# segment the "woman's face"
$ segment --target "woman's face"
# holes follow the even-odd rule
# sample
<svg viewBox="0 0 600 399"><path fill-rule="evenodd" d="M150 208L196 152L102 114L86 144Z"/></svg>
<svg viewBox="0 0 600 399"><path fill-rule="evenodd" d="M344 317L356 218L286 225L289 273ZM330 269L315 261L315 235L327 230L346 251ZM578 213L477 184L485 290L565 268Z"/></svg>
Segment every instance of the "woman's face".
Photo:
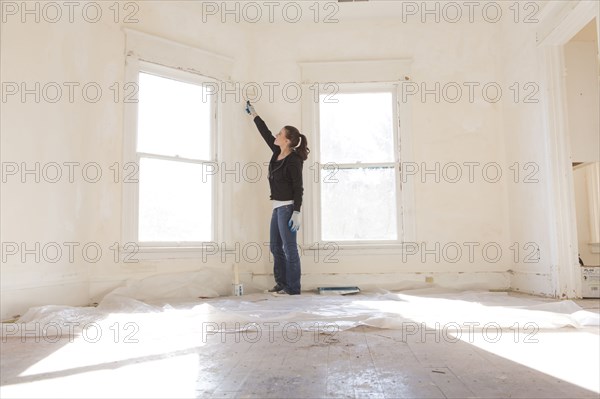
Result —
<svg viewBox="0 0 600 399"><path fill-rule="evenodd" d="M283 150L285 147L289 146L290 141L287 139L285 130L283 127L280 132L275 136L275 140L274 144L278 146Z"/></svg>

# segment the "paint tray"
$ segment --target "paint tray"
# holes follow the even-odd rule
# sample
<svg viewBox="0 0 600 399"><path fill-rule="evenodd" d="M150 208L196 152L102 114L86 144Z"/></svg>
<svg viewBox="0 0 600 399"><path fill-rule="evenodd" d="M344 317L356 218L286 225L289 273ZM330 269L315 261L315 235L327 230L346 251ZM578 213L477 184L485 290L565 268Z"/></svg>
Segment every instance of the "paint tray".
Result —
<svg viewBox="0 0 600 399"><path fill-rule="evenodd" d="M343 287L318 287L317 290L318 294L325 295L345 295L356 294L360 292L359 287L353 286L347 286Z"/></svg>

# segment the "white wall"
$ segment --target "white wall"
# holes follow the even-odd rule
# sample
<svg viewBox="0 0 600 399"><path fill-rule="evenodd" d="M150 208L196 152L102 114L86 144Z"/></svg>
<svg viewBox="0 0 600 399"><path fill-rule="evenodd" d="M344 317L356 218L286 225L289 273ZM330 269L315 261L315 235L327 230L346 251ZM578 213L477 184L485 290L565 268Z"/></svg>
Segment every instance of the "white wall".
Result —
<svg viewBox="0 0 600 399"><path fill-rule="evenodd" d="M299 62L394 59L413 58L411 80L418 83L426 82L430 88L437 82L498 82L500 57L491 44L498 33L498 26L491 24L467 24L463 25L404 23L398 18L341 20L336 24L296 25L268 25L257 29L257 47L255 55L256 79L260 82L301 82ZM430 255L424 263L419 255L409 257L405 263L400 255L373 255L368 251L355 255L338 254L339 264L317 264L308 256L303 259L303 272L310 274L303 282L331 281L335 282L350 281L359 285L371 282L382 284L400 284L406 279L425 280L414 273L439 273L440 279L446 272L455 277L462 272L470 272L464 283L475 280L499 288L508 286L504 273L511 267L508 245L507 209L504 179L497 183L485 183L479 174L475 185L465 179L460 183L435 182L431 175L423 185L418 177L409 181L415 184L417 242L426 242L430 249L436 244L476 242L482 246L488 242L499 243L504 250L504 255L498 263L486 262L478 252L472 264L465 252L456 265L443 259L437 264ZM419 100L413 102L411 131L413 152L410 161L429 164L452 162L503 162L503 144L501 136L501 115L498 105L485 103L479 95L474 105L465 100L453 105L443 100L437 105L431 97L424 103ZM301 105L278 100L272 104L265 101L257 104L257 110L274 130L285 124L300 124ZM252 222L265 225L268 210L259 219ZM268 150L262 147L259 158L268 159ZM309 142L315 143L311 132L305 129ZM267 239L267 228L257 232ZM372 276L364 278L365 264ZM309 158L305 167L316 160ZM326 274L342 274L332 278Z"/></svg>
<svg viewBox="0 0 600 399"><path fill-rule="evenodd" d="M598 56L597 43L593 41L571 41L564 46L565 56L567 98L568 108L569 134L572 158L573 162L592 162L600 160L600 116L599 112L600 106L600 98L598 68Z"/></svg>
<svg viewBox="0 0 600 399"><path fill-rule="evenodd" d="M300 82L298 62L413 58L411 81L428 83L499 82L505 95L499 103L485 102L478 91L474 104L464 100L456 104L412 101L412 162L434 162L496 162L502 167L503 177L498 183L487 183L478 173L475 183L415 182L416 240L428 245L473 242L480 244L472 262L465 252L457 263L413 256L403 263L401 255L373 251L352 255L337 253L338 263L315 262L309 254L302 257L303 287L307 290L323 284L379 285L395 288L432 274L438 283L458 287L470 284L483 288L507 289L512 282L515 288L548 294L546 281L553 265L547 256L548 234L545 188L544 143L540 104L511 104L509 84L538 80L534 30L527 26L514 27L488 23L404 23L394 15L378 19L339 15L339 24L298 23L222 24L214 19L202 23L198 2L140 2L137 24L112 23L110 18L99 23L22 23L15 19L2 25L2 82L97 81L105 90L115 82L124 83L124 37L122 25L234 58L233 80L265 82ZM2 242L97 242L104 251L101 261L92 264L77 256L74 262L40 263L14 256L2 264L2 318L23 312L30 306L45 304L85 305L130 278L204 267L229 268L230 263L214 259L204 265L200 259L143 261L134 266L113 261L109 246L121 240L121 187L108 179L89 184L78 177L75 183L21 183L12 176L2 187ZM56 104L9 101L2 103L2 162L98 162L108 174L108 166L122 159L123 105L105 96L98 104L60 102ZM231 207L225 210L228 243L267 242L271 212L266 179L256 183L228 183L225 190L232 196ZM230 124L223 134L225 162L266 162L270 155L254 126L232 99L223 106ZM255 107L274 131L285 124L301 125L300 103L292 104L277 98L275 102L260 101ZM263 245L263 255L259 262L242 264L243 280L264 287L272 284L267 249ZM540 165L538 184L512 184L509 166L516 162L535 162ZM523 249L515 265L510 245L537 242L542 250L539 263L522 264ZM504 252L499 262L485 261L479 248L486 243L497 243Z"/></svg>
<svg viewBox="0 0 600 399"><path fill-rule="evenodd" d="M521 172L518 179L513 179L507 186L508 217L510 241L518 244L523 251L511 269L511 288L518 291L546 295L553 295L552 276L556 265L554 260L549 197L548 193L551 175L548 163L549 144L544 125L544 95L541 69L536 39L537 24L507 21L502 27L500 46L499 51L503 54L502 73L504 86L518 85L521 89L520 97L502 103L502 128L507 168L516 164ZM531 247L522 248L530 242L539 248L539 260L533 261L526 259L531 253ZM525 94L532 94L531 101L526 103Z"/></svg>
<svg viewBox="0 0 600 399"><path fill-rule="evenodd" d="M586 266L595 266L600 265L600 253L594 253L590 245L594 241L592 237L593 220L590 211L594 204L590 203L591 196L590 190L594 190L594 185L589 181L597 175L592 172L593 168L597 168L597 164L587 164L574 168L573 175L575 194L575 200L577 219L577 229L578 247L580 256Z"/></svg>
<svg viewBox="0 0 600 399"><path fill-rule="evenodd" d="M5 23L0 24L2 82L25 82L30 87L56 82L65 89L64 82L97 83L104 92L98 103L91 103L83 98L80 91L75 91L74 102L69 102L66 89L63 98L54 104L42 99L38 104L30 94L22 103L20 96L11 96L2 102L1 134L1 156L3 165L25 163L30 169L39 161L41 169L51 161L62 166L63 178L57 183L46 182L42 174L40 183L35 183L35 176L26 175L22 184L21 173L7 177L1 191L1 232L4 257L1 270L2 318L23 313L30 306L49 304L84 305L128 279L165 271L188 270L198 267L198 261L149 262L133 265L114 261L111 245L121 243L121 185L114 182L111 166L117 162L122 166L123 114L123 101L114 101L110 87L116 82L123 89L125 65L125 35L121 28L126 27L158 35L234 58L236 62L233 79L244 80L248 39L235 25L223 26L219 23L198 23L197 10L190 2L140 2L139 10L132 16L140 22L124 24L122 18L133 10L121 10L120 22L114 24L111 4L99 2L103 7L103 18L97 23L88 23L76 12L73 24L68 19L68 12L59 23L49 23L42 17L37 23L34 15L29 15L23 24L20 13L14 16L8 15ZM53 264L54 252L42 253L38 263L32 254L21 259L22 250L15 255L5 254L6 245L13 242L30 250L40 243L40 249L59 246L64 252ZM83 179L81 165L97 163L104 175L97 183L89 183ZM91 250L89 255L98 260L94 263L84 259L80 249L87 244L98 246L103 252L98 258ZM244 141L228 139L230 144L223 153L224 158L243 150ZM72 184L67 178L65 162L79 162ZM239 118L232 117L227 133L239 137ZM66 242L77 243L71 260Z"/></svg>

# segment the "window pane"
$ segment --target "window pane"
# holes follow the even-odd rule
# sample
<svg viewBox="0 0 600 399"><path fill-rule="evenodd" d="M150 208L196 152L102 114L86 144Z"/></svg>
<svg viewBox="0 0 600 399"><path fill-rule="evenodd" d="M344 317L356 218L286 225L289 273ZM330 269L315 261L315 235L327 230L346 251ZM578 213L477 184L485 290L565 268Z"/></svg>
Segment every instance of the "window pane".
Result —
<svg viewBox="0 0 600 399"><path fill-rule="evenodd" d="M397 240L395 175L394 168L361 168L359 169L341 169L334 171L322 171L328 178L321 183L322 227L322 240L327 241L362 240Z"/></svg>
<svg viewBox="0 0 600 399"><path fill-rule="evenodd" d="M211 96L208 91L201 85L186 83L145 73L139 73L138 131L138 140L137 151L148 153L206 160L210 160Z"/></svg>
<svg viewBox="0 0 600 399"><path fill-rule="evenodd" d="M139 225L138 236L139 241L165 241L169 242L186 241L211 241L211 227L212 205L211 188L212 180L207 174L202 172L202 165L144 158L140 159L139 196Z"/></svg>
<svg viewBox="0 0 600 399"><path fill-rule="evenodd" d="M394 162L393 117L393 98L391 93L360 93L356 94L336 94L333 98L328 95L321 95L320 106L320 128L321 162L353 163L358 162ZM338 100L338 103L331 103L332 100Z"/></svg>

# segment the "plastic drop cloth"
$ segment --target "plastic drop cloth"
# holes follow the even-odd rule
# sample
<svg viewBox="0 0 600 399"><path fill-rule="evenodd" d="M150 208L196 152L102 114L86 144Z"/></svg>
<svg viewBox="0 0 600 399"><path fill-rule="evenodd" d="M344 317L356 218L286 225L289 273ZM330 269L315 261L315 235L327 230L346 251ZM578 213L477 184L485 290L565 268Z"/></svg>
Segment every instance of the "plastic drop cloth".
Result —
<svg viewBox="0 0 600 399"><path fill-rule="evenodd" d="M218 296L232 285L227 276L200 271L156 276L129 283L112 291L104 297L97 307L76 307L51 305L31 308L15 323L3 323L2 336L17 336L16 330L41 335L53 333L64 336L76 335L93 326L101 331L107 331L117 323L136 327L137 338L171 338L192 333L205 334L209 331L232 331L256 328L283 329L291 323L304 330L343 330L362 325L391 329L403 329L409 325L422 324L434 328L455 327L459 329L469 326L482 327L490 323L499 328L511 328L517 323L522 326L528 323L540 329L555 329L569 326L579 328L600 326L599 314L584 310L571 300L552 302L540 298L511 296L504 292L462 291L436 287L404 290L395 292L378 289L345 296L319 295L315 293L305 293L299 296L276 297L270 294L255 293L238 297Z"/></svg>

